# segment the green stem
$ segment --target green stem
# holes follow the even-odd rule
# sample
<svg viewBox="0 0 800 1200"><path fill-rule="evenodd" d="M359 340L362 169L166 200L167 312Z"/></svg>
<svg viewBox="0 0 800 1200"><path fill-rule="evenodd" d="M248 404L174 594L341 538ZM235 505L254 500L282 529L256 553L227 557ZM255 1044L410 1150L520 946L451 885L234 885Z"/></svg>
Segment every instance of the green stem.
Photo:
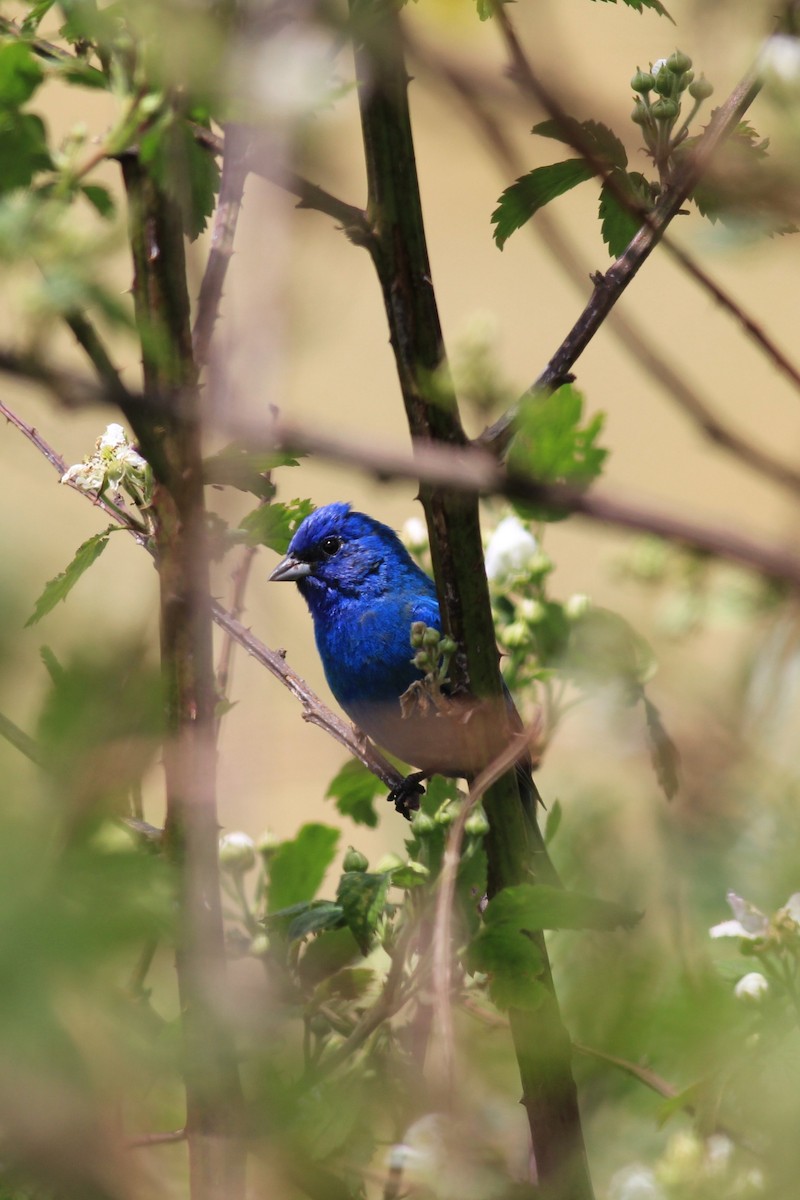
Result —
<svg viewBox="0 0 800 1200"><path fill-rule="evenodd" d="M391 0L350 0L368 183L368 216L375 235L368 242L383 294L399 381L412 438L460 446L466 442L455 398L440 382L446 371L446 359L426 245L407 95L408 83L396 6ZM483 570L475 568L483 559L477 498L423 484L419 493L426 513L444 630L460 646L454 660L456 679L483 700L493 702L497 726L505 726L506 716L487 581ZM571 1045L563 1027L542 940L548 998L535 1012L511 1012L510 1019L542 1195L565 1200L591 1200L593 1193L586 1162L571 1063ZM490 894L531 878L531 863L548 864L540 830L525 820L513 769L490 788L483 800L491 827L486 839ZM487 763L496 755L487 751Z"/></svg>

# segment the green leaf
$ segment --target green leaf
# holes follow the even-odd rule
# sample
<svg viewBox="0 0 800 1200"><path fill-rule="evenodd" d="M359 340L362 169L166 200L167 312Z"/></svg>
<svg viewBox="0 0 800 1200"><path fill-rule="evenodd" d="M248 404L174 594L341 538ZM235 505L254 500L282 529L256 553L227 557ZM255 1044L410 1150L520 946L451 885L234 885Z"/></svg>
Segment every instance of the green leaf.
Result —
<svg viewBox="0 0 800 1200"><path fill-rule="evenodd" d="M538 931L563 929L580 930L611 931L619 928L630 929L640 921L642 915L618 904L543 884L523 884L501 890L489 903L484 914L486 928L511 926L529 933Z"/></svg>
<svg viewBox="0 0 800 1200"><path fill-rule="evenodd" d="M292 905L311 900L321 884L327 870L334 858L339 837L339 831L322 823L308 823L301 828L295 839L282 843L272 855L269 865L269 879L267 887L267 912L273 914Z"/></svg>
<svg viewBox="0 0 800 1200"><path fill-rule="evenodd" d="M139 152L141 159L154 179L176 202L181 212L184 230L190 240L196 239L206 226L208 218L214 211L216 195L219 189L220 173L215 157L197 141L192 130L186 121L169 114L168 118L155 124L140 140Z"/></svg>
<svg viewBox="0 0 800 1200"><path fill-rule="evenodd" d="M46 583L44 589L36 602L33 613L25 624L26 628L36 624L60 602L65 599L82 576L102 554L108 543L109 535L120 527L112 526L103 532L94 535L85 541L78 549L73 559L64 571Z"/></svg>
<svg viewBox="0 0 800 1200"><path fill-rule="evenodd" d="M664 16L674 24L674 20L671 15L660 0L622 0L625 5L640 13L646 9L654 11L659 15ZM601 2L617 3L617 0L601 0Z"/></svg>
<svg viewBox="0 0 800 1200"><path fill-rule="evenodd" d="M327 979L317 988L314 998L315 1003L325 1002L329 999L339 999L351 1002L362 998L376 982L376 972L366 967L350 967L338 971Z"/></svg>
<svg viewBox="0 0 800 1200"><path fill-rule="evenodd" d="M329 785L325 798L335 798L336 807L341 814L350 817L354 822L373 828L378 825L378 816L374 806L374 799L385 791L385 787L378 778L356 759L348 759Z"/></svg>
<svg viewBox="0 0 800 1200"><path fill-rule="evenodd" d="M25 103L37 89L43 80L43 72L28 43L17 39L0 47L0 108L16 108Z"/></svg>
<svg viewBox="0 0 800 1200"><path fill-rule="evenodd" d="M89 184L81 186L81 190L83 194L100 215L107 218L111 218L114 214L115 208L114 201L108 189L100 185Z"/></svg>
<svg viewBox="0 0 800 1200"><path fill-rule="evenodd" d="M554 839L561 824L563 813L563 809L560 800L556 799L549 808L545 823L544 835L545 843L549 846Z"/></svg>
<svg viewBox="0 0 800 1200"><path fill-rule="evenodd" d="M584 401L581 393L568 383L549 395L531 394L523 400L518 417L517 430L509 451L509 469L542 482L561 482L585 487L599 475L608 452L597 445L605 415L598 413L582 426ZM525 503L515 506L526 515L535 519L554 520L566 515L542 506Z"/></svg>
<svg viewBox="0 0 800 1200"><path fill-rule="evenodd" d="M23 33L27 34L36 32L42 20L54 5L55 0L35 0L35 2L29 6L28 11L22 21L20 27Z"/></svg>
<svg viewBox="0 0 800 1200"><path fill-rule="evenodd" d="M45 127L40 118L31 114L24 114L10 109L6 110L0 109L0 194L27 187L38 172L52 168L52 162L47 145Z"/></svg>
<svg viewBox="0 0 800 1200"><path fill-rule="evenodd" d="M345 921L363 954L368 954L378 922L382 916L392 876L384 873L379 874L366 872L346 872L341 876L337 892L337 898L342 908Z"/></svg>
<svg viewBox="0 0 800 1200"><path fill-rule="evenodd" d="M606 125L590 120L579 122L569 116L562 119L549 119L534 126L532 132L564 143L572 147L595 167L619 168L624 170L627 166L627 155L623 143Z"/></svg>
<svg viewBox="0 0 800 1200"><path fill-rule="evenodd" d="M528 934L514 922L497 922L484 924L470 943L466 956L466 967L472 972L480 972L489 976L489 992L494 1003L501 1009L515 1008L532 1011L540 1005L546 994L546 988L543 979L543 957L538 947Z"/></svg>
<svg viewBox="0 0 800 1200"><path fill-rule="evenodd" d="M599 213L603 240L613 257L619 257L643 224L643 218L636 210L651 211L653 206L648 180L641 174L615 170L609 180L603 182L600 195ZM632 208L625 206L617 192L617 188L622 195L628 198Z"/></svg>
<svg viewBox="0 0 800 1200"><path fill-rule="evenodd" d="M593 177L594 169L581 159L572 159L535 169L519 179L504 191L498 201L498 206L492 214L491 221L495 225L494 238L498 248L502 249L509 236L525 224L541 207L579 184Z"/></svg>
<svg viewBox="0 0 800 1200"><path fill-rule="evenodd" d="M280 467L298 465L298 457L282 451L276 451L259 453L248 451L245 447L232 443L204 461L204 479L207 484L217 486L232 486L239 490L252 493L263 499L270 499L275 493L275 486L263 476Z"/></svg>
<svg viewBox="0 0 800 1200"><path fill-rule="evenodd" d="M600 606L589 608L572 626L571 634L561 668L582 685L618 683L628 690L631 702L637 702L641 695L641 685L655 674L656 661L650 646L622 616Z"/></svg>
<svg viewBox="0 0 800 1200"><path fill-rule="evenodd" d="M680 784L679 773L680 757L677 748L664 727L659 711L642 691L642 697L645 708L645 716L652 763L659 783L667 798L671 800L677 792Z"/></svg>
<svg viewBox="0 0 800 1200"><path fill-rule="evenodd" d="M288 928L287 937L290 942L327 929L335 929L341 927L343 923L343 910L340 906L329 901L319 901L311 904L301 913L292 920Z"/></svg>
<svg viewBox="0 0 800 1200"><path fill-rule="evenodd" d="M285 554L292 536L302 520L314 510L314 506L309 499L295 499L288 503L274 502L260 506L245 517L239 527L245 532L248 543L252 545L265 545L280 554Z"/></svg>

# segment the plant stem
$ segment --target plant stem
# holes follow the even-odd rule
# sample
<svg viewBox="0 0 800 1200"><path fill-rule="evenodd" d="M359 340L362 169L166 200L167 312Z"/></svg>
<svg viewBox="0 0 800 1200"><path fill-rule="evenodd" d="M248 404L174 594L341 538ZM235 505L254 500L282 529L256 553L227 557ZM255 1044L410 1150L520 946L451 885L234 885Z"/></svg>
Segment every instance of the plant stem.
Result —
<svg viewBox="0 0 800 1200"><path fill-rule="evenodd" d="M446 360L426 245L407 95L408 83L396 6L388 0L350 0L368 183L368 214L375 236L367 242L382 289L401 390L413 439L462 447L466 442L456 402L446 379ZM460 646L455 661L456 678L480 698L494 702L497 726L506 724L499 666L485 573L480 568L482 553L477 498L425 483L419 489L428 524L444 629ZM562 1023L547 964L543 980L550 985L547 1001L535 1012L509 1014L542 1194L553 1199L591 1200L593 1193L586 1162L575 1088L571 1072L571 1047ZM526 823L513 770L507 772L486 792L485 805L491 828L486 840L490 894L530 878L531 850L543 849L539 829Z"/></svg>
<svg viewBox="0 0 800 1200"><path fill-rule="evenodd" d="M164 753L167 801L164 845L181 878L180 925L176 962L183 1023L191 1200L236 1199L244 1194L244 1143L242 1139L242 1094L230 1037L215 1003L226 974L217 853L214 729L215 694L212 655L212 625L195 365L192 354L183 236L179 212L134 157L126 157L123 170L129 205L129 228L133 253L135 312L142 342L145 392L163 398L165 409L130 414L135 433L156 475L153 504L160 593L161 651L168 733Z"/></svg>

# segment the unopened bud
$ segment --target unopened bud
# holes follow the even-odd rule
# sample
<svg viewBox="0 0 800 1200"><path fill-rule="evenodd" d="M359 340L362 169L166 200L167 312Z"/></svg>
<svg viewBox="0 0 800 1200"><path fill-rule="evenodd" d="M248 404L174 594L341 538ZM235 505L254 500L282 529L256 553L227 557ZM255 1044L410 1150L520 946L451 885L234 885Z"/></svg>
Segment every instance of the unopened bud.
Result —
<svg viewBox="0 0 800 1200"><path fill-rule="evenodd" d="M647 124L649 117L649 108L637 98L635 105L631 113L631 120L635 123L641 126Z"/></svg>
<svg viewBox="0 0 800 1200"><path fill-rule="evenodd" d="M483 837L488 833L490 828L488 819L482 807L478 806L470 815L465 822L465 832L469 835L475 837Z"/></svg>
<svg viewBox="0 0 800 1200"><path fill-rule="evenodd" d="M707 99L713 94L714 89L712 84L706 78L703 74L689 85L689 94L694 100L701 101Z"/></svg>
<svg viewBox="0 0 800 1200"><path fill-rule="evenodd" d="M431 815L419 809L412 817L411 827L412 833L418 837L422 838L426 837L436 829L436 823Z"/></svg>
<svg viewBox="0 0 800 1200"><path fill-rule="evenodd" d="M658 100L651 107L651 114L655 120L673 120L678 114L680 110L680 106L676 100L664 97Z"/></svg>
<svg viewBox="0 0 800 1200"><path fill-rule="evenodd" d="M692 59L687 55L681 51L676 49L667 59L667 67L669 71L676 75L680 75L688 71L692 66Z"/></svg>
<svg viewBox="0 0 800 1200"><path fill-rule="evenodd" d="M243 874L252 869L256 862L256 847L252 838L244 832L235 831L224 835L219 839L219 860L221 868L233 874Z"/></svg>
<svg viewBox="0 0 800 1200"><path fill-rule="evenodd" d="M420 647L423 643L423 638L427 627L423 621L412 622L410 633L410 640L412 647Z"/></svg>
<svg viewBox="0 0 800 1200"><path fill-rule="evenodd" d="M441 636L438 630L428 627L425 631L423 638L423 646L431 648L439 646Z"/></svg>
<svg viewBox="0 0 800 1200"><path fill-rule="evenodd" d="M345 872L365 872L368 867L368 860L362 852L350 846L344 857L343 864L343 868Z"/></svg>
<svg viewBox="0 0 800 1200"><path fill-rule="evenodd" d="M654 88L654 78L651 73L638 68L631 80L631 86L632 90L638 93L645 94Z"/></svg>

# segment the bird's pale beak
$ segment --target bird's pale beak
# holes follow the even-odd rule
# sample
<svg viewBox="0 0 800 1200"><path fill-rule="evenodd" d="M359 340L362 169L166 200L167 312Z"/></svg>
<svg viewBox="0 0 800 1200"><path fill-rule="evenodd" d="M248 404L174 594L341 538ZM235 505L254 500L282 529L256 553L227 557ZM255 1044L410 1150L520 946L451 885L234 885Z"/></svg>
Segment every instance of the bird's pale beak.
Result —
<svg viewBox="0 0 800 1200"><path fill-rule="evenodd" d="M287 555L277 566L268 578L272 582L283 581L296 581L310 574L311 570L310 564L294 557Z"/></svg>

